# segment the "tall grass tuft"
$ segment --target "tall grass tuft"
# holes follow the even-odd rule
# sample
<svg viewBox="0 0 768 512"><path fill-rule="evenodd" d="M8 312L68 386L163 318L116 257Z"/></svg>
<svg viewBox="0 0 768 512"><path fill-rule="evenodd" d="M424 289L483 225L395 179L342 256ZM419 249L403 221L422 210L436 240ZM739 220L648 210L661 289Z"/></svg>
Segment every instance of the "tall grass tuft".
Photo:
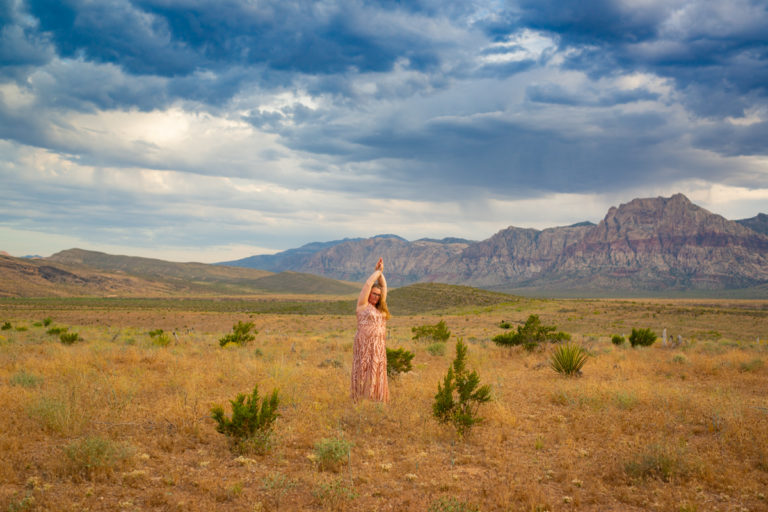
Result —
<svg viewBox="0 0 768 512"><path fill-rule="evenodd" d="M556 372L566 376L577 376L581 374L581 370L589 357L585 350L580 345L568 343L569 344L558 345L553 351L550 357L550 367Z"/></svg>
<svg viewBox="0 0 768 512"><path fill-rule="evenodd" d="M63 449L67 459L67 468L72 477L92 480L100 476L108 476L131 455L131 451L127 446L96 435L92 435L71 442Z"/></svg>

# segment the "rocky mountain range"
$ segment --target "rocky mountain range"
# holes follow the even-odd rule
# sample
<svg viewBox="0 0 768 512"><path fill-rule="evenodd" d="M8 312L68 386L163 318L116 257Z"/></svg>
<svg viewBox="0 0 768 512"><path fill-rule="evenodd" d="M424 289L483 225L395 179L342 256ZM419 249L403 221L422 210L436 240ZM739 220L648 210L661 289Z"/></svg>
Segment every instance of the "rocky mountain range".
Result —
<svg viewBox="0 0 768 512"><path fill-rule="evenodd" d="M449 238L441 240L423 239L410 242L396 235L381 235L366 239L351 239L311 244L277 254L256 256L222 264L258 268L276 272L288 270L359 282L367 276L378 256L385 259L387 280L395 287L418 282L440 282L509 291L522 290L600 292L715 290L756 288L768 296L768 218L764 213L750 219L731 221L697 206L681 193L670 197L637 199L610 209L600 224L586 223L540 230L509 227L482 241Z"/></svg>

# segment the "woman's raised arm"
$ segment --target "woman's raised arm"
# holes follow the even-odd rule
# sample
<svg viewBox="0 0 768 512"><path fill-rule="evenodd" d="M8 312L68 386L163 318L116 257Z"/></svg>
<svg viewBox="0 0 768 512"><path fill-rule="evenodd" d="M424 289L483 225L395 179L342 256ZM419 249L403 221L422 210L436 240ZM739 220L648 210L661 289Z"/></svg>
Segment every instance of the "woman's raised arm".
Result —
<svg viewBox="0 0 768 512"><path fill-rule="evenodd" d="M382 296L384 296L386 289L386 282L383 277L383 259L380 257L376 265L376 269L366 281L362 288L358 298L357 307L358 309L366 306L372 288L377 281L384 283L382 287Z"/></svg>

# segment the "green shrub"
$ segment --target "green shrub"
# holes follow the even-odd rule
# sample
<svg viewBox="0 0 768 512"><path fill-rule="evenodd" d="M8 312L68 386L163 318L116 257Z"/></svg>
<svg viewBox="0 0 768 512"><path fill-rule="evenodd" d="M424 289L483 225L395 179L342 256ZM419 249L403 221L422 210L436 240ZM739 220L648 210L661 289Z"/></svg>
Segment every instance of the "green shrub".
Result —
<svg viewBox="0 0 768 512"><path fill-rule="evenodd" d="M576 376L581 374L581 369L589 357L582 347L576 344L567 343L567 344L558 345L553 351L550 357L550 367L555 371L566 376Z"/></svg>
<svg viewBox="0 0 768 512"><path fill-rule="evenodd" d="M649 346L653 344L657 338L657 336L650 329L646 328L637 329L633 328L631 334L629 338L630 343L633 348L637 346Z"/></svg>
<svg viewBox="0 0 768 512"><path fill-rule="evenodd" d="M47 330L47 334L57 336L68 331L68 327L54 327Z"/></svg>
<svg viewBox="0 0 768 512"><path fill-rule="evenodd" d="M277 410L279 403L278 390L274 389L268 400L265 396L261 401L257 385L249 397L239 393L234 400L229 400L232 407L232 419L225 417L223 408L217 404L211 410L213 419L217 422L216 430L230 438L234 451L264 453L268 451L274 422L279 416Z"/></svg>
<svg viewBox="0 0 768 512"><path fill-rule="evenodd" d="M14 329L18 332L23 332L28 331L28 327L24 326L19 326Z"/></svg>
<svg viewBox="0 0 768 512"><path fill-rule="evenodd" d="M12 329L12 326L10 322L7 321L3 323L3 324L0 328L0 330L8 330Z"/></svg>
<svg viewBox="0 0 768 512"><path fill-rule="evenodd" d="M428 508L428 512L479 512L479 508L475 506L459 500L457 498L453 497L444 496L432 502Z"/></svg>
<svg viewBox="0 0 768 512"><path fill-rule="evenodd" d="M529 351L533 350L543 342L554 342L570 340L570 335L564 332L556 331L556 326L547 326L542 324L538 315L530 315L523 326L518 326L515 333L510 332L501 334L494 337L492 341L497 344L503 346L514 346L521 345Z"/></svg>
<svg viewBox="0 0 768 512"><path fill-rule="evenodd" d="M69 443L64 449L69 471L74 477L82 477L93 480L97 476L111 474L113 470L131 455L130 451L127 447L96 435L92 435Z"/></svg>
<svg viewBox="0 0 768 512"><path fill-rule="evenodd" d="M43 326L48 327L52 322L53 321L51 317L48 317L42 320L42 322Z"/></svg>
<svg viewBox="0 0 768 512"><path fill-rule="evenodd" d="M353 444L343 438L325 438L315 444L314 452L315 460L318 465L319 469L323 471L328 470L338 472L341 467L348 462Z"/></svg>
<svg viewBox="0 0 768 512"><path fill-rule="evenodd" d="M503 320L499 323L499 327L503 329L509 329L511 328L511 324L508 322Z"/></svg>
<svg viewBox="0 0 768 512"><path fill-rule="evenodd" d="M438 342L429 345L426 349L431 355L436 356L441 356L445 355L446 351L446 343L442 342Z"/></svg>
<svg viewBox="0 0 768 512"><path fill-rule="evenodd" d="M436 341L445 341L449 338L451 334L443 320L440 320L436 325L427 325L416 327L412 327L413 337L414 340L425 339Z"/></svg>
<svg viewBox="0 0 768 512"><path fill-rule="evenodd" d="M617 334L612 336L611 341L614 345L619 346L621 346L625 341L625 337Z"/></svg>
<svg viewBox="0 0 768 512"><path fill-rule="evenodd" d="M394 350L388 348L386 349L387 361L387 375L393 377L412 370L412 364L411 362L415 355L415 354L402 348Z"/></svg>
<svg viewBox="0 0 768 512"><path fill-rule="evenodd" d="M483 419L476 414L481 403L490 401L490 386L486 385L479 387L479 378L476 371L469 372L466 367L467 346L463 343L462 339L458 339L456 345L456 357L449 368L442 385L438 382L438 389L433 406L433 416L442 423L451 423L456 429L459 435L463 437L468 434L471 427Z"/></svg>
<svg viewBox="0 0 768 512"><path fill-rule="evenodd" d="M69 345L73 344L80 340L79 334L74 332L70 333L66 332L62 332L59 337L62 344Z"/></svg>
<svg viewBox="0 0 768 512"><path fill-rule="evenodd" d="M251 332L254 327L254 322L244 322L238 321L233 327L233 332L219 339L219 344L223 347L228 344L231 343L239 345L244 345L255 339L255 334L258 334L258 331Z"/></svg>

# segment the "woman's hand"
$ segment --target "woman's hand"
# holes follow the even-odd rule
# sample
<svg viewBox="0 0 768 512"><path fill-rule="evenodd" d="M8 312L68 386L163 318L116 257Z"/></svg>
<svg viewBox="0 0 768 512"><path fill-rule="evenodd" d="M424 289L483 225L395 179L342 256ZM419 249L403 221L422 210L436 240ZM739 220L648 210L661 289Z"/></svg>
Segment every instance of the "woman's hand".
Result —
<svg viewBox="0 0 768 512"><path fill-rule="evenodd" d="M379 258L379 259L376 265L375 270L383 272L383 258Z"/></svg>

